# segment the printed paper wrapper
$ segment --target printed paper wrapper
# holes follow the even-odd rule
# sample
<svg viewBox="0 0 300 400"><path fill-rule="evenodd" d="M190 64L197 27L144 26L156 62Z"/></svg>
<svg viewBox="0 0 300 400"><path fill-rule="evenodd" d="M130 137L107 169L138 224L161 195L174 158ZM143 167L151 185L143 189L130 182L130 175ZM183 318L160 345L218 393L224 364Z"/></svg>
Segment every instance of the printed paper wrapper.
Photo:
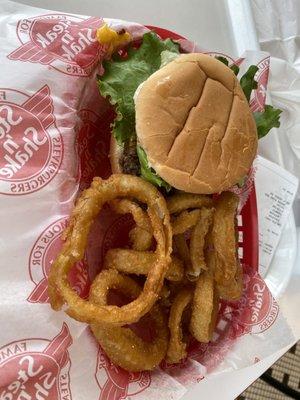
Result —
<svg viewBox="0 0 300 400"><path fill-rule="evenodd" d="M0 0L0 56L1 60L0 91L0 197L2 267L0 273L0 399L103 399L107 400L130 399L180 399L191 385L199 382L209 373L242 368L270 355L293 341L292 335L267 287L257 272L258 256L256 199L252 172L245 186L237 191L241 199L238 221L239 239L239 253L244 271L244 295L240 301L231 303L222 302L216 331L210 344L191 343L187 360L176 366L163 363L155 372L129 373L113 365L95 341L87 325L74 321L63 312L55 312L50 308L47 290L47 279L50 267L61 245L61 236L76 197L81 189L89 185L94 174L105 178L110 175L110 166L108 158L110 127L114 114L106 101L99 96L95 76L100 70L100 62L106 51L95 40L95 30L103 23L103 19L47 11ZM132 221L128 216L117 216L104 209L93 227L84 259L73 268L71 279L73 285L81 296L87 296L90 282L101 268L102 256L108 248L125 244ZM253 62L260 67L257 75L259 89L251 100L252 110L261 110L264 106L269 67L269 59L266 53L249 52L236 61L227 56L230 63L236 62L243 72ZM106 20L112 27L128 29L137 41L147 29L137 24L114 20ZM184 51L200 51L195 45L167 31L158 29L160 36L178 39Z"/></svg>

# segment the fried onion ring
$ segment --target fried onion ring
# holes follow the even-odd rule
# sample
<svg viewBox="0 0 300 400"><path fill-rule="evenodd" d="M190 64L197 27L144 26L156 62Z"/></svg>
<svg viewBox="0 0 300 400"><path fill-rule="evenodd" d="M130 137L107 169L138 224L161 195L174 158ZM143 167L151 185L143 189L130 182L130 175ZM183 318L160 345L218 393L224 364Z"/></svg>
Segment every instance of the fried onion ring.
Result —
<svg viewBox="0 0 300 400"><path fill-rule="evenodd" d="M208 207L213 206L213 201L211 197L204 195L185 193L180 193L172 196L167 200L167 204L170 214L174 214L179 213L185 210L204 207Z"/></svg>
<svg viewBox="0 0 300 400"><path fill-rule="evenodd" d="M144 275L148 275L154 264L156 259L156 255L154 252L138 251L130 249L121 249L117 248L108 250L105 256L104 265L104 269L113 269L122 272L130 274ZM184 274L184 270L182 261L176 257L172 256L165 278L172 281L181 281Z"/></svg>
<svg viewBox="0 0 300 400"><path fill-rule="evenodd" d="M100 323L91 324L92 331L98 341L112 362L128 371L135 372L145 370L153 370L161 362L165 355L167 350L169 333L168 332L166 319L159 305L155 304L149 313L155 326L156 335L152 342L146 342L129 328ZM112 270L101 271L97 277L90 290L90 300L95 304L101 307L107 305L107 297L108 293L111 288L121 290L122 293L131 298L137 298L140 294L141 290L138 284L130 278Z"/></svg>
<svg viewBox="0 0 300 400"><path fill-rule="evenodd" d="M219 299L214 286L214 282L212 274L206 271L204 271L197 280L192 303L192 311L190 323L190 333L200 342L208 343L212 339L212 335L215 328L219 307Z"/></svg>
<svg viewBox="0 0 300 400"><path fill-rule="evenodd" d="M239 199L233 192L223 192L216 200L216 206L212 231L212 239L215 252L215 259L216 257L214 277L217 282L223 285L229 284L234 278L236 274L238 265L238 260L236 240L236 215Z"/></svg>
<svg viewBox="0 0 300 400"><path fill-rule="evenodd" d="M219 297L225 300L234 301L240 299L242 295L243 289L243 270L240 264L239 260L237 260L237 269L236 274L234 278L225 283L221 281L215 281L216 288L218 292ZM217 267L222 271L224 267L220 266L216 267L217 262L220 262L220 259L216 260L216 256L212 246L212 236L211 230L207 236L207 247L205 253L205 257L207 266L209 271L215 273Z"/></svg>
<svg viewBox="0 0 300 400"><path fill-rule="evenodd" d="M181 324L183 312L190 303L193 297L193 293L191 289L184 288L177 294L172 304L170 311L169 320L168 324L170 332L170 338L166 358L167 363L178 363L187 356L186 348L186 344L183 340L183 334Z"/></svg>
<svg viewBox="0 0 300 400"><path fill-rule="evenodd" d="M242 266L238 265L237 269L236 274L233 280L229 281L230 282L226 285L221 283L216 282L216 287L218 291L219 297L225 300L232 301L238 300L241 298L243 290L243 273Z"/></svg>
<svg viewBox="0 0 300 400"><path fill-rule="evenodd" d="M191 262L187 271L187 275L190 279L195 280L199 275L202 270L207 270L204 253L205 242L205 238L208 232L213 220L213 216L214 208L202 208L200 211L200 217L197 223L194 227L191 233L190 246L190 256Z"/></svg>
<svg viewBox="0 0 300 400"><path fill-rule="evenodd" d="M190 258L190 254L188 245L185 237L184 234L179 234L173 237L173 238L176 249L177 252L179 256L183 261L185 265L185 266L187 269L191 261Z"/></svg>
<svg viewBox="0 0 300 400"><path fill-rule="evenodd" d="M69 226L66 231L66 240L50 271L48 288L51 306L55 310L59 310L65 302L68 306L67 313L77 320L90 323L95 322L111 323L121 325L136 322L151 309L159 296L170 261L170 256L172 248L172 236L169 213L164 198L154 186L138 177L120 174L116 174L105 180L94 178L90 188L83 192L73 210ZM80 298L68 281L68 273L75 263L82 259L87 243L88 233L93 222L104 204L120 197L132 197L148 206L148 212L157 246L155 251L156 259L148 275L142 292L133 302L121 307L107 305L99 306L90 301Z"/></svg>
<svg viewBox="0 0 300 400"><path fill-rule="evenodd" d="M161 292L160 293L159 299L165 301L163 300L168 300L170 296L170 290L168 286L164 285L162 288Z"/></svg>
<svg viewBox="0 0 300 400"><path fill-rule="evenodd" d="M152 243L153 233L150 220L147 214L138 204L131 200L125 199L115 199L110 204L111 208L117 213L122 214L126 214L130 213L132 215L136 225L129 233L130 241L134 250L145 251L150 248Z"/></svg>
<svg viewBox="0 0 300 400"><path fill-rule="evenodd" d="M189 229L196 225L196 224L199 219L200 215L200 210L198 209L194 209L196 210L187 211L187 210L183 211L177 216L173 218L172 223L172 227L173 235L181 234L185 232Z"/></svg>

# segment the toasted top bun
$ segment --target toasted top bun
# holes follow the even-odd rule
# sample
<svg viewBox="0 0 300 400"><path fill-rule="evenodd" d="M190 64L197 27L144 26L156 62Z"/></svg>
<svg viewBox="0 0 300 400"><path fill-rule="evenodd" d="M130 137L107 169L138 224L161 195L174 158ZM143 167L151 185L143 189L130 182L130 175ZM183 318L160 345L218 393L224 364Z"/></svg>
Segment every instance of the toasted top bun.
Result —
<svg viewBox="0 0 300 400"><path fill-rule="evenodd" d="M137 94L135 100L136 112L136 130L139 143L146 152L149 163L164 180L177 189L193 193L215 193L228 189L246 175L252 163L257 151L257 135L256 126L246 98L235 75L229 68L219 61L209 56L197 53L182 55L149 77L144 83Z"/></svg>

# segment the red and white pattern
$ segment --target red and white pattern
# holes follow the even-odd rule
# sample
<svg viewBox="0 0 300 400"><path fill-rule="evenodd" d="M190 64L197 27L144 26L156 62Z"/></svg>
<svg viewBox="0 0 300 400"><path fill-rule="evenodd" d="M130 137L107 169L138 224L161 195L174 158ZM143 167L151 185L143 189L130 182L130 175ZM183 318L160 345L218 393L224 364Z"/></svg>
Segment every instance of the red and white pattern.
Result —
<svg viewBox="0 0 300 400"><path fill-rule="evenodd" d="M50 93L49 85L45 85L33 95L30 97L21 91L14 89L0 89L0 193L15 195L21 195L31 193L41 189L51 181L58 172L63 158L63 144L61 135L55 124L55 118L53 112L53 102Z"/></svg>
<svg viewBox="0 0 300 400"><path fill-rule="evenodd" d="M253 163L248 175L245 177L243 182L241 186L237 185L236 185L232 188L231 189L232 192L238 195L240 200L238 208L240 212L246 203L251 192L253 190L255 177L256 168Z"/></svg>
<svg viewBox="0 0 300 400"><path fill-rule="evenodd" d="M100 27L103 23L102 18L92 17L85 19L73 15L53 13L20 20L17 25L16 34L22 45L8 55L9 59L46 65L50 65L57 70L66 74L76 76L88 76L92 70L100 55L103 51L96 39L96 29Z"/></svg>
<svg viewBox="0 0 300 400"><path fill-rule="evenodd" d="M96 370L95 376L100 389L100 393L99 400L114 400L129 399L134 396L141 393L149 387L151 383L151 374L148 372L130 373L121 368L114 365L105 354L101 348L99 348Z"/></svg>
<svg viewBox="0 0 300 400"><path fill-rule="evenodd" d="M80 110L78 114L81 124L79 131L76 138L76 143L80 165L80 188L83 189L89 186L94 176L101 176L103 179L108 178L111 173L110 163L108 158L110 145L110 122L112 119L114 114L111 108L102 116L97 115L95 111L85 108Z"/></svg>
<svg viewBox="0 0 300 400"><path fill-rule="evenodd" d="M34 290L29 295L27 300L32 303L49 303L48 288L48 277L50 269L55 257L62 247L62 241L61 237L63 230L67 227L68 217L64 217L50 224L40 235L37 239L31 251L29 259L29 272L31 280L34 282L35 286ZM90 284L90 280L88 274L88 267L85 259L75 264L71 271L69 278L72 286L81 297L85 297L87 296Z"/></svg>
<svg viewBox="0 0 300 400"><path fill-rule="evenodd" d="M31 338L18 340L5 345L0 348L0 398L4 400L39 399L59 400L72 399L69 373L71 362L69 357L68 348L72 343L72 339L68 327L64 322L61 332L51 340L36 338Z"/></svg>

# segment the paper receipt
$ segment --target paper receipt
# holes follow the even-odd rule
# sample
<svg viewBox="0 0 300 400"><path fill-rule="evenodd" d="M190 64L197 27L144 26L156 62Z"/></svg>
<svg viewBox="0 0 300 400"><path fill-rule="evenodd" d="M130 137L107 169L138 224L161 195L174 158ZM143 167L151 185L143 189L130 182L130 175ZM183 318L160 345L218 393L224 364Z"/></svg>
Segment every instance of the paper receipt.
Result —
<svg viewBox="0 0 300 400"><path fill-rule="evenodd" d="M257 201L258 215L259 243L259 271L262 276L266 274L279 241L281 233L291 210L294 199L297 191L298 183L298 179L293 175L278 165L262 157L258 156L255 161L255 165L256 171L255 180Z"/></svg>

